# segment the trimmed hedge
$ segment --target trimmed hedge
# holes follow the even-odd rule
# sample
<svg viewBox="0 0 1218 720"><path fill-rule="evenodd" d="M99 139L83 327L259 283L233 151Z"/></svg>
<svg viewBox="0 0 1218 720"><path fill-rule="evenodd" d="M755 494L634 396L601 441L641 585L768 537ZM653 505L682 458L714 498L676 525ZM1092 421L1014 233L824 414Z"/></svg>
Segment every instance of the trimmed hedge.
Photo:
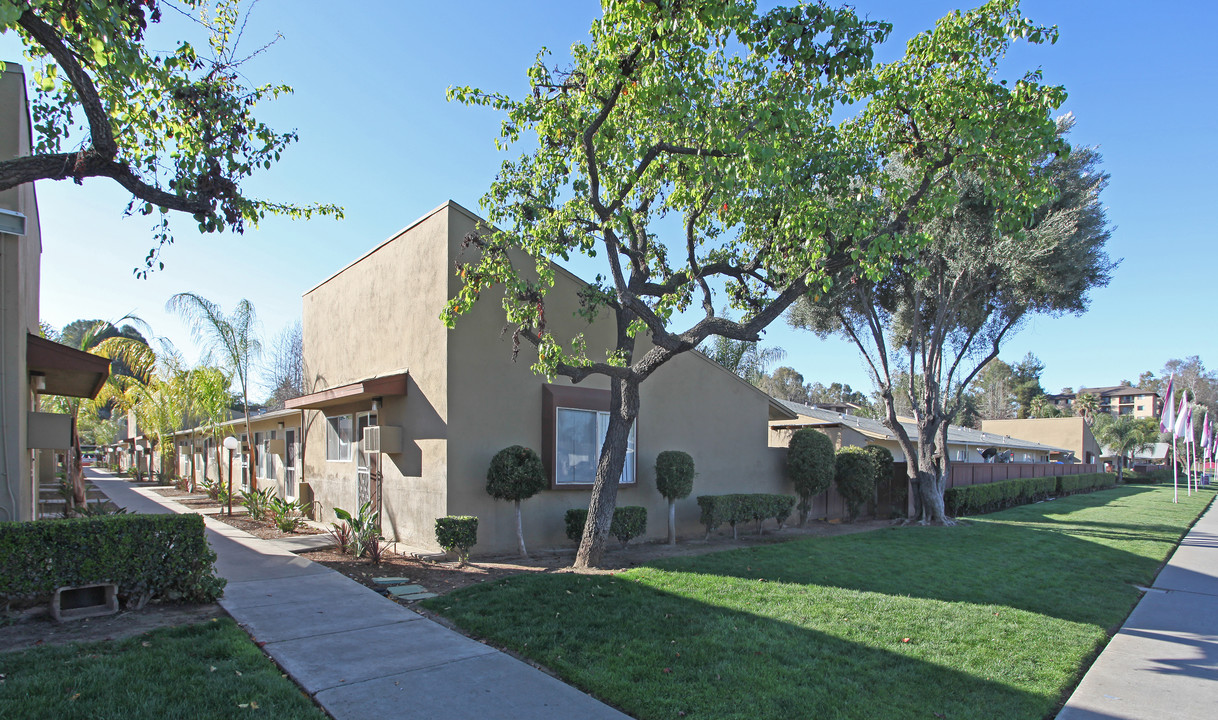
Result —
<svg viewBox="0 0 1218 720"><path fill-rule="evenodd" d="M860 447L845 446L835 456L835 483L838 491L845 501L847 506L848 519L852 522L857 518L863 505L874 496L875 484L877 472L872 454Z"/></svg>
<svg viewBox="0 0 1218 720"><path fill-rule="evenodd" d="M646 532L647 513L646 508L639 506L617 506L614 510L610 528L610 534L617 538L625 548L631 539L640 536ZM579 542L583 535L588 513L587 508L574 508L566 511L565 518L565 528L567 537L573 541Z"/></svg>
<svg viewBox="0 0 1218 720"><path fill-rule="evenodd" d="M119 593L126 597L128 606L140 606L153 597L210 603L220 596L227 581L216 576L213 563L217 557L205 540L203 516L196 514L122 514L79 518L0 523L0 598L7 600L36 598L53 594L55 588L108 582L117 584Z"/></svg>
<svg viewBox="0 0 1218 720"><path fill-rule="evenodd" d="M1167 468L1157 468L1147 471L1137 471L1126 469L1124 473L1126 483L1142 483L1151 484L1168 483L1172 482L1173 476L1172 470Z"/></svg>
<svg viewBox="0 0 1218 720"><path fill-rule="evenodd" d="M538 453L530 448L518 445L514 445L501 450L494 455L488 470L486 492L496 499L518 502L530 498L546 486L544 467Z"/></svg>
<svg viewBox="0 0 1218 720"><path fill-rule="evenodd" d="M950 516L983 514L1014 506L1040 501L1052 496L1059 496L1113 487L1116 483L1116 475L1109 472L1083 475L1033 478L1018 478L977 485L949 488L944 495L946 512Z"/></svg>
<svg viewBox="0 0 1218 720"><path fill-rule="evenodd" d="M686 452L675 450L667 450L660 453L657 457L655 466L656 476L656 486L660 494L671 501L686 498L692 491L696 472L693 458Z"/></svg>
<svg viewBox="0 0 1218 720"><path fill-rule="evenodd" d="M1117 481L1117 476L1113 473L1097 473L1092 474L1057 477L1056 491L1058 495L1067 495L1114 487Z"/></svg>
<svg viewBox="0 0 1218 720"><path fill-rule="evenodd" d="M780 529L795 507L796 498L787 495L786 494L735 494L698 496L697 501L702 511L701 521L707 529L707 536L725 522L732 527L733 538L738 537L737 524L752 520L758 522L758 533L763 534L762 524L765 519L774 518Z"/></svg>
<svg viewBox="0 0 1218 720"><path fill-rule="evenodd" d="M803 428L792 434L788 446L786 471L799 497L800 525L804 524L810 511L812 498L829 489L835 473L835 458L833 442L825 433L809 428Z"/></svg>
<svg viewBox="0 0 1218 720"><path fill-rule="evenodd" d="M470 549L476 544L477 538L478 516L446 516L435 519L435 531L437 542L446 552L457 551L459 560L462 564L468 560Z"/></svg>

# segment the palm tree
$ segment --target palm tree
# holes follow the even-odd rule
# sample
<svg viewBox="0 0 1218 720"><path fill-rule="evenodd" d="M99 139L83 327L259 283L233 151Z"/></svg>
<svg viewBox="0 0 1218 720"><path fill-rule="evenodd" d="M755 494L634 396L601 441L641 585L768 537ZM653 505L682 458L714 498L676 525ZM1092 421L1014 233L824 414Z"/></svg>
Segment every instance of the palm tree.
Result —
<svg viewBox="0 0 1218 720"><path fill-rule="evenodd" d="M217 479L223 481L223 464L221 456L221 423L230 419L231 406L229 390L233 379L221 369L213 366L202 366L194 369L190 376L193 407L201 426L209 430L216 455ZM208 458L205 452L204 457L203 474L206 479ZM193 491L194 477L192 472L191 482Z"/></svg>
<svg viewBox="0 0 1218 720"><path fill-rule="evenodd" d="M1114 416L1105 415L1093 428L1096 439L1105 447L1116 454L1118 477L1118 483L1123 481L1123 472L1126 456L1145 450L1157 441L1157 428L1153 422L1148 423L1128 415Z"/></svg>
<svg viewBox="0 0 1218 720"><path fill-rule="evenodd" d="M261 343L256 334L257 319L253 305L246 299L240 300L231 315L226 315L219 305L194 293L179 293L172 296L167 304L167 308L178 313L190 326L195 340L203 343L208 359L216 357L240 384L247 441L250 445L251 453L248 469L252 470L257 460L252 442L248 406L249 377L252 364L261 352ZM257 489L254 473L250 472L248 478L250 489Z"/></svg>
<svg viewBox="0 0 1218 720"><path fill-rule="evenodd" d="M1076 396L1074 404L1076 414L1082 416L1088 424L1093 424L1098 410L1098 399L1095 395L1088 393L1082 393Z"/></svg>
<svg viewBox="0 0 1218 720"><path fill-rule="evenodd" d="M782 348L777 347L761 348L758 342L743 340L736 340L720 336L714 336L713 340L700 348L703 353L738 376L755 385L763 379L767 369L772 363L782 360L786 353Z"/></svg>
<svg viewBox="0 0 1218 720"><path fill-rule="evenodd" d="M116 325L130 321L147 330L147 323L129 313L116 321L95 321L69 336L61 335L57 340L76 349L109 359L116 366L121 366L126 374L112 372L98 397L91 400L78 398L58 397L48 399L45 406L71 416L71 437L72 447L68 457L67 473L73 487L73 499L76 506L83 507L86 502L86 492L84 482L79 421L81 410L96 414L110 404L108 398L112 397L120 387L131 382L142 382L150 376L156 357L154 351L145 343L133 337L140 335L125 324L122 331Z"/></svg>
<svg viewBox="0 0 1218 720"><path fill-rule="evenodd" d="M1039 395L1032 399L1029 406L1029 417L1036 418L1051 418L1060 416L1060 410L1048 400L1047 396L1043 395Z"/></svg>

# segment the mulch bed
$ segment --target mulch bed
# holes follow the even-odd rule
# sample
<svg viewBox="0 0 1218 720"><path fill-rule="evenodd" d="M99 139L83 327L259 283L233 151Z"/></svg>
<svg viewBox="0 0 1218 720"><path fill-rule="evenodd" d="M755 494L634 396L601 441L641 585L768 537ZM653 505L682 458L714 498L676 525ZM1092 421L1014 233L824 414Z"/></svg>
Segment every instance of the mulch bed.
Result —
<svg viewBox="0 0 1218 720"><path fill-rule="evenodd" d="M593 574L605 574L633 567L666 557L696 555L738 548L785 542L806 537L852 534L892 526L893 520L867 520L848 524L811 522L804 528L786 528L759 536L741 532L739 540L732 540L730 533L714 535L709 539L683 539L674 547L662 542L637 543L623 550L613 541L605 554L601 569L576 571L572 567L575 549L531 551L528 559L511 556L477 558L462 567L456 561L433 561L385 552L381 563L375 564L364 558L356 559L333 550L310 551L301 555L331 568L370 588L383 590L385 586L372 582L375 577L404 577L430 591L441 595L463 587L521 574L578 572Z"/></svg>
<svg viewBox="0 0 1218 720"><path fill-rule="evenodd" d="M158 628L196 623L227 616L218 604L153 603L138 611L124 611L115 615L77 620L59 624L50 619L49 613L26 613L6 624L0 624L0 653L14 652L45 645L60 645L72 642L114 640L134 636Z"/></svg>
<svg viewBox="0 0 1218 720"><path fill-rule="evenodd" d="M310 535L323 534L325 531L305 525L299 526L296 531L289 533L282 532L268 520L260 521L252 520L244 515L235 515L231 517L221 514L210 514L206 516L264 539L278 539ZM163 497L172 499L193 510L199 511L204 509L226 507L217 501L209 498L189 498L190 494L173 487L163 486L156 492ZM239 502L233 502L234 511L241 509ZM204 494L200 492L193 495Z"/></svg>

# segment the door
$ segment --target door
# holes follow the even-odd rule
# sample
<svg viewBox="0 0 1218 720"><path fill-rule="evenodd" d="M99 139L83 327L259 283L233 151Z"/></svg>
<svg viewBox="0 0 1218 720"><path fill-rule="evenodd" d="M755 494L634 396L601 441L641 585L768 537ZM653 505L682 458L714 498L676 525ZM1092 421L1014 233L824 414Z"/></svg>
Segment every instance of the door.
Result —
<svg viewBox="0 0 1218 720"><path fill-rule="evenodd" d="M357 509L362 508L366 502L372 504L374 513L378 503L374 502L372 476L370 470L370 453L366 452L363 439L364 429L377 424L377 416L375 412L358 413L355 431L357 471Z"/></svg>
<svg viewBox="0 0 1218 720"><path fill-rule="evenodd" d="M296 500L298 495L297 484L297 461L298 449L295 429L285 429L284 481L285 498L289 500Z"/></svg>

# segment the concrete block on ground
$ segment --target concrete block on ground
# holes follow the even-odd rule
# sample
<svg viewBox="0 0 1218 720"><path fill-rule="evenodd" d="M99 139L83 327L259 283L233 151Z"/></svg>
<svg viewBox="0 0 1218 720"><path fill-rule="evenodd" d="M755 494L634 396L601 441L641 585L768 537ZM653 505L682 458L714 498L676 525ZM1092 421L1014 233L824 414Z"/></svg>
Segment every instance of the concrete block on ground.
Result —
<svg viewBox="0 0 1218 720"><path fill-rule="evenodd" d="M412 594L416 594L421 592L425 592L425 588L419 585L399 585L388 588L388 592L394 596L398 596Z"/></svg>

